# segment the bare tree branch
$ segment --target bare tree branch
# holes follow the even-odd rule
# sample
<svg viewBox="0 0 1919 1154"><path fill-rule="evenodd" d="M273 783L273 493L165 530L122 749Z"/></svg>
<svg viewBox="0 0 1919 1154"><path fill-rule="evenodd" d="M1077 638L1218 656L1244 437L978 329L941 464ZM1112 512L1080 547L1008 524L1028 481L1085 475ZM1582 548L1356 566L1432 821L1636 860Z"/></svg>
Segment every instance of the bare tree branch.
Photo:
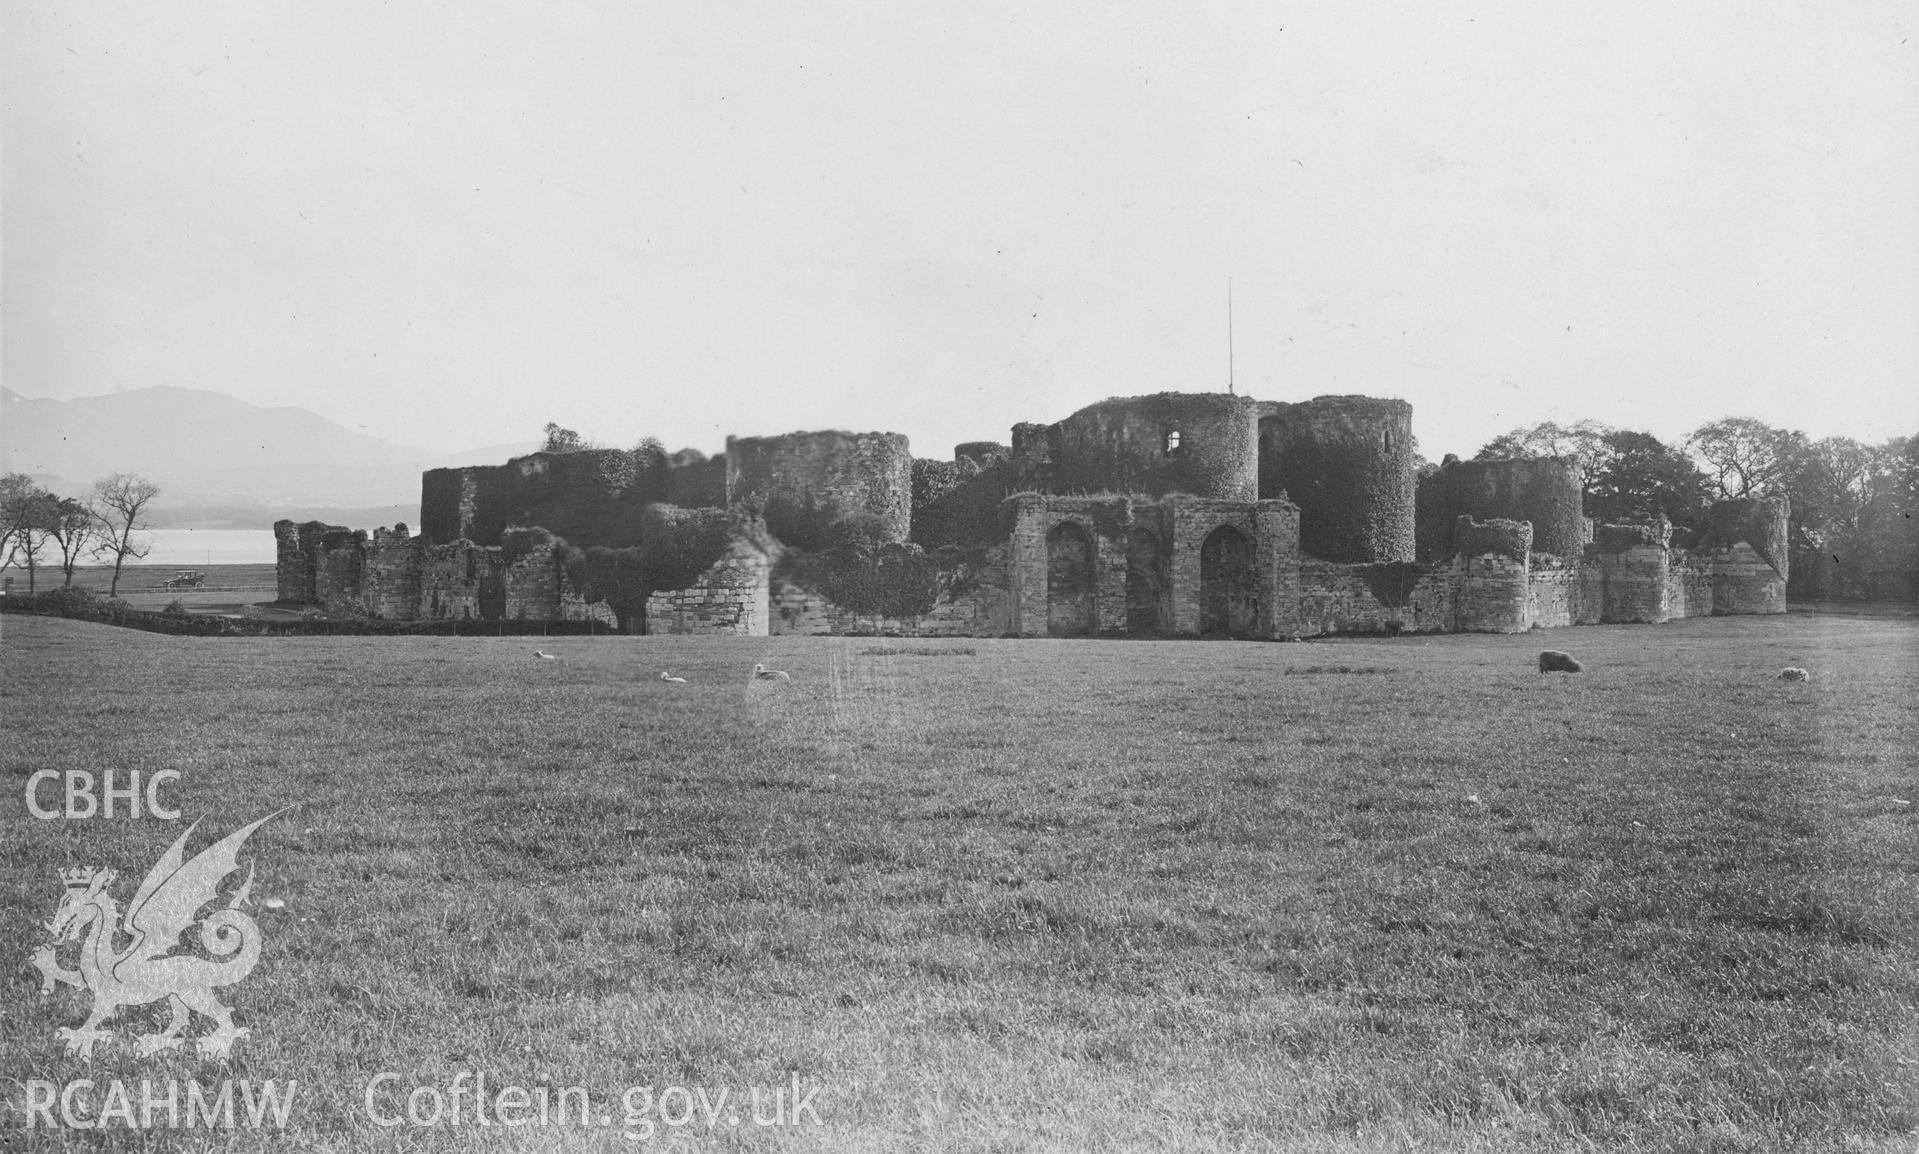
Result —
<svg viewBox="0 0 1919 1154"><path fill-rule="evenodd" d="M160 492L159 487L148 479L134 473L116 473L94 484L90 506L105 530L104 540L96 549L96 556L112 555L115 561L109 596L116 596L123 565L130 558L137 560L145 557L151 550L152 540L141 535L150 529L144 518L146 507Z"/></svg>

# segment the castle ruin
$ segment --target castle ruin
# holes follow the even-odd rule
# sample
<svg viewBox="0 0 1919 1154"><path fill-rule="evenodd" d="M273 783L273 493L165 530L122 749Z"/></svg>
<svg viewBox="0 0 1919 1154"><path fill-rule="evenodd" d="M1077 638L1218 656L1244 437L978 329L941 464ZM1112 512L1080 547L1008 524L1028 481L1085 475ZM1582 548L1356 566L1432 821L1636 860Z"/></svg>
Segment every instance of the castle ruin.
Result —
<svg viewBox="0 0 1919 1154"><path fill-rule="evenodd" d="M1595 525L1583 516L1579 475L1569 460L1447 461L1420 476L1407 402L1347 395L1285 404L1226 394L1164 394L1101 401L1050 425L1016 424L1009 443L966 442L947 460L914 458L902 434L823 432L729 439L722 457L686 452L650 464L617 449L533 454L496 466L430 470L423 476L421 532L277 522L279 595L283 601L357 609L392 619L601 620L634 633L885 634L904 636L1212 636L1275 639L1342 633L1481 632L1785 611L1787 503L1781 497L1718 502L1698 540L1676 541L1670 524ZM617 567L655 574L640 603L619 610L605 588ZM697 551L673 544L701 532Z"/></svg>

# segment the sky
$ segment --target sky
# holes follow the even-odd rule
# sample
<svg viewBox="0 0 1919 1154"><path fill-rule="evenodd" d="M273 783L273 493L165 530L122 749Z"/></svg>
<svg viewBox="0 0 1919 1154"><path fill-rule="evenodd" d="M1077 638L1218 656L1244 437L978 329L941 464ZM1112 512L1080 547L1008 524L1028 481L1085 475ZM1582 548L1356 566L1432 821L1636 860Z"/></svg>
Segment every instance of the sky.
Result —
<svg viewBox="0 0 1919 1154"><path fill-rule="evenodd" d="M713 453L726 437L826 428L901 431L927 457L1116 395L1226 390L1278 401L1349 392L1409 400L1422 453L1463 455L1514 426L1589 418L1674 438L1726 414L1869 441L1919 432L1919 59L1912 3L1370 3L796 3L585 0L569 4L19 0L0 9L0 382L25 396L67 398L161 384L218 390L260 405L301 405L361 431L444 451L535 439L550 420L614 446L648 435Z"/></svg>

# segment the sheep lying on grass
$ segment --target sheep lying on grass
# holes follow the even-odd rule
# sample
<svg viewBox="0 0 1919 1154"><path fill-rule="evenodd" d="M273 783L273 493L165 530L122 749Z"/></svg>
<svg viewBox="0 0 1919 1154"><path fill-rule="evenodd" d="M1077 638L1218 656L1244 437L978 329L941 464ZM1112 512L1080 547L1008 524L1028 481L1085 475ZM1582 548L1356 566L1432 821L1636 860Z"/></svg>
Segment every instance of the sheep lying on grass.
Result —
<svg viewBox="0 0 1919 1154"><path fill-rule="evenodd" d="M1572 673L1583 672L1583 665L1568 654L1560 651L1547 650L1540 652L1538 660L1538 668L1541 673L1556 671Z"/></svg>

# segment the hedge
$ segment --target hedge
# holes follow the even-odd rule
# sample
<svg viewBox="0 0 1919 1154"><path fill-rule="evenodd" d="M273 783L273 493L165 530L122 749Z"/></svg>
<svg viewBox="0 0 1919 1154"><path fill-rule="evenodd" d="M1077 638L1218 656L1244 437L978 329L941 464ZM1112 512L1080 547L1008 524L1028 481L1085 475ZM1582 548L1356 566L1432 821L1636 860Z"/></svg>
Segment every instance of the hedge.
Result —
<svg viewBox="0 0 1919 1154"><path fill-rule="evenodd" d="M121 601L98 597L87 590L63 588L43 593L0 597L0 613L58 617L181 636L584 636L616 633L612 627L601 621L473 620L392 621L368 618L336 619L267 620L215 615L194 615L135 609Z"/></svg>

